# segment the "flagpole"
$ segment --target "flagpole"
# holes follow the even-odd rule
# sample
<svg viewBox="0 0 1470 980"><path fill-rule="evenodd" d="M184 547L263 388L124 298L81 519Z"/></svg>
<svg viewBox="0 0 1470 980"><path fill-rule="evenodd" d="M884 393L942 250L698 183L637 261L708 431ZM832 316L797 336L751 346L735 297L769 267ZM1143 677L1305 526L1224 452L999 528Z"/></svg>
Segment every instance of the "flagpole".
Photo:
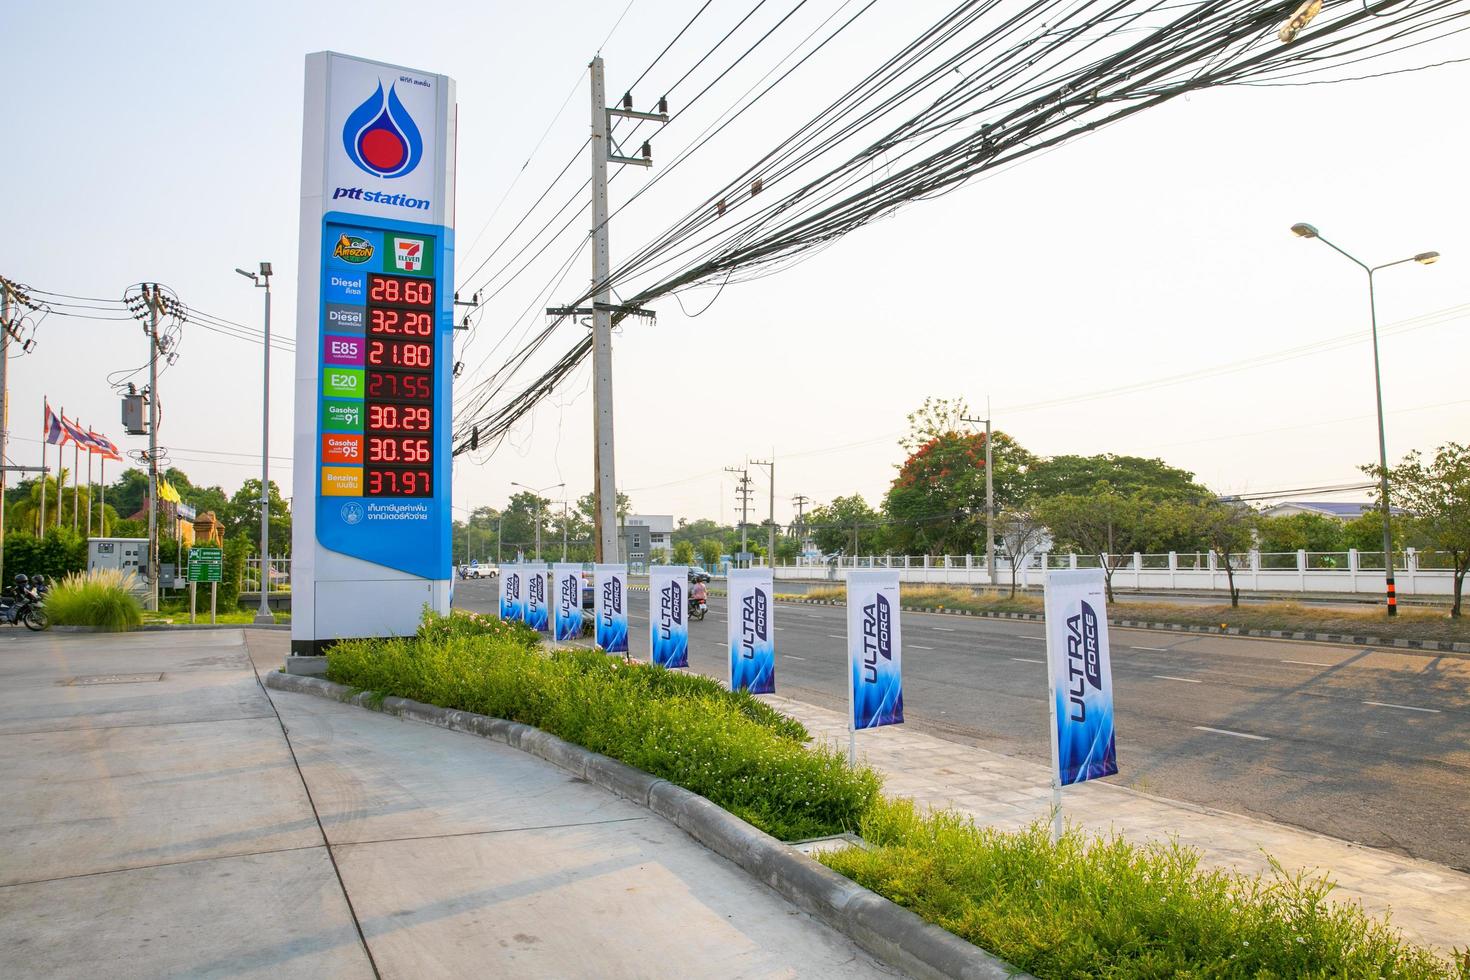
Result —
<svg viewBox="0 0 1470 980"><path fill-rule="evenodd" d="M99 502L98 513L100 536L105 538L107 534L105 522L105 470L106 454L99 462Z"/></svg>
<svg viewBox="0 0 1470 980"><path fill-rule="evenodd" d="M79 443L73 438L74 448L74 459L73 476L74 492L73 525L74 535L79 529ZM80 429L81 424L79 420L76 424Z"/></svg>
<svg viewBox="0 0 1470 980"><path fill-rule="evenodd" d="M93 487L92 476L92 458L94 453L89 446L88 469L88 484L89 494L87 528L87 535L89 539L92 535L92 491Z"/></svg>
<svg viewBox="0 0 1470 980"><path fill-rule="evenodd" d="M38 539L45 538L46 488L45 482L46 476L47 450L49 431L48 421L49 409L49 403L43 395L43 415L42 470L40 478L40 505L39 512Z"/></svg>
<svg viewBox="0 0 1470 980"><path fill-rule="evenodd" d="M58 444L58 471L56 501L56 525L59 532L62 524L62 497L64 461L63 456L63 448L65 440L64 407L61 407L59 415L59 423L62 428L62 437Z"/></svg>

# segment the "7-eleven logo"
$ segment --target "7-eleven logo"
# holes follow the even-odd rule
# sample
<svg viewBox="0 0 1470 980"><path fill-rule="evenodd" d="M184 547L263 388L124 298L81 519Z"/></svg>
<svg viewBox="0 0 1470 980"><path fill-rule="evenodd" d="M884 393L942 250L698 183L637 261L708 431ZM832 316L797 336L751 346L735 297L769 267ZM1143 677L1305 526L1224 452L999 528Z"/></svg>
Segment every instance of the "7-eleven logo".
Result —
<svg viewBox="0 0 1470 980"><path fill-rule="evenodd" d="M394 238L394 256L396 268L403 271L413 272L422 270L424 260L425 242L420 239Z"/></svg>

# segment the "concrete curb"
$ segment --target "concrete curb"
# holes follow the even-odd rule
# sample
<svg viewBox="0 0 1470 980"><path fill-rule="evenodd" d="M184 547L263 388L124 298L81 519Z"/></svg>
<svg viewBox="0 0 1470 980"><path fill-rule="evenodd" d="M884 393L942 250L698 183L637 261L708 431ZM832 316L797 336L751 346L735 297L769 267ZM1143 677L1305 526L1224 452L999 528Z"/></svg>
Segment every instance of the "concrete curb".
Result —
<svg viewBox="0 0 1470 980"><path fill-rule="evenodd" d="M1407 639L1386 639L1372 636L1295 631L1230 628L1224 629L1200 625L1174 624L1125 619L1110 620L1110 625L1123 628L1170 632L1182 632L1264 638L1306 640L1316 642L1452 653L1470 654L1470 643ZM1041 621L1045 618L1038 613L975 612L903 605L902 610L930 614L1033 621ZM843 601L778 597L778 601L794 604L845 606Z"/></svg>
<svg viewBox="0 0 1470 980"><path fill-rule="evenodd" d="M528 725L394 697L382 698L319 678L272 671L264 675L264 684L271 689L313 695L499 741L552 763L670 821L701 844L742 868L792 903L843 934L880 961L921 980L998 980L1030 976L970 943L851 881L690 791Z"/></svg>

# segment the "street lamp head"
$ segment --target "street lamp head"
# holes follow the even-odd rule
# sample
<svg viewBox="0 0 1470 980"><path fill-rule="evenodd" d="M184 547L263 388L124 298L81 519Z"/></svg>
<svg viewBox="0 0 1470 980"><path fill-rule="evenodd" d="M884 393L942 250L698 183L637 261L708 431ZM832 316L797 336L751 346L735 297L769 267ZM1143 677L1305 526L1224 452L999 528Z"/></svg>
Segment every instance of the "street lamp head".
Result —
<svg viewBox="0 0 1470 980"><path fill-rule="evenodd" d="M1431 265L1438 261L1440 254L1436 251L1428 251L1414 255L1414 261L1424 265Z"/></svg>
<svg viewBox="0 0 1470 980"><path fill-rule="evenodd" d="M260 275L264 277L270 277L272 274L272 266L270 262L266 261L262 261L259 265L260 269Z"/></svg>
<svg viewBox="0 0 1470 980"><path fill-rule="evenodd" d="M235 271L244 277L249 278L253 281L256 279L256 274L244 270L237 267Z"/></svg>
<svg viewBox="0 0 1470 980"><path fill-rule="evenodd" d="M1311 239L1319 237L1319 233L1317 228L1309 223L1299 222L1291 226L1291 231L1299 237Z"/></svg>

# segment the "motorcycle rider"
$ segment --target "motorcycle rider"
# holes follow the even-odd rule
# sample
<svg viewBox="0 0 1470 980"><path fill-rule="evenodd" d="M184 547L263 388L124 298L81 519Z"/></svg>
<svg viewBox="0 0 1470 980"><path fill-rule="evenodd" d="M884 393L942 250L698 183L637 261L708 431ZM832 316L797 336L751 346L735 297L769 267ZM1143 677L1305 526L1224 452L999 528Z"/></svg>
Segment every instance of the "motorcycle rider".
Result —
<svg viewBox="0 0 1470 980"><path fill-rule="evenodd" d="M16 601L26 597L30 589L30 577L24 574L16 574L11 585L6 587L0 593L0 599L12 601Z"/></svg>
<svg viewBox="0 0 1470 980"><path fill-rule="evenodd" d="M702 602L707 602L707 598L708 594L706 585L702 579L697 578L689 591L689 597L692 608Z"/></svg>

